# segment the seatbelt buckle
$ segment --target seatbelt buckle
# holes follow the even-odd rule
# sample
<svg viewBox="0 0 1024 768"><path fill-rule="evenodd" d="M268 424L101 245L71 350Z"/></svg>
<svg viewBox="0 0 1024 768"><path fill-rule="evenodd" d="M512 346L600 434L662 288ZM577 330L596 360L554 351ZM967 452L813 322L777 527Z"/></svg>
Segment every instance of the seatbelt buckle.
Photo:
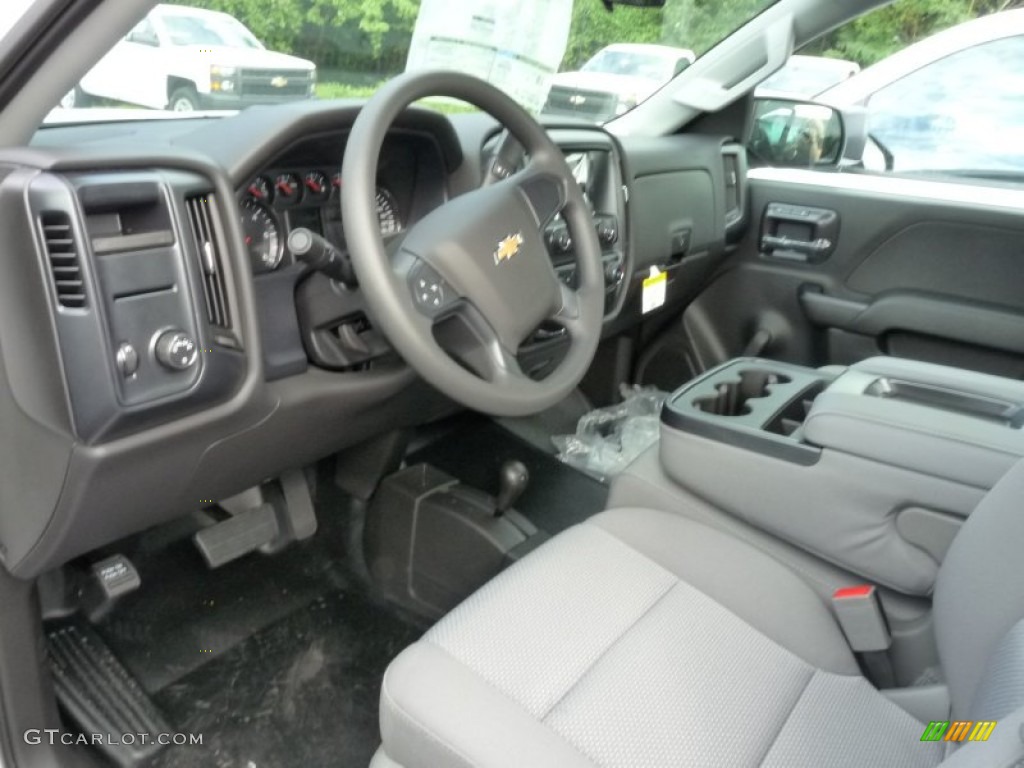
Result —
<svg viewBox="0 0 1024 768"><path fill-rule="evenodd" d="M865 653L888 650L892 643L891 634L875 586L868 584L839 588L833 593L832 602L834 613L852 650L857 653Z"/></svg>

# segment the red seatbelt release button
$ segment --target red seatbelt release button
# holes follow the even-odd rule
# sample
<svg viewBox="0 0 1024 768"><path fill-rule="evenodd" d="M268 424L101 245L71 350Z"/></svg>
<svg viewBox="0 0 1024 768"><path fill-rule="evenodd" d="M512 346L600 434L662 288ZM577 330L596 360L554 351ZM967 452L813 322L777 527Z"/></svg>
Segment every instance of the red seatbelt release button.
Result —
<svg viewBox="0 0 1024 768"><path fill-rule="evenodd" d="M858 653L887 650L891 644L891 635L874 585L864 584L837 589L833 594L832 601L834 612L852 650Z"/></svg>

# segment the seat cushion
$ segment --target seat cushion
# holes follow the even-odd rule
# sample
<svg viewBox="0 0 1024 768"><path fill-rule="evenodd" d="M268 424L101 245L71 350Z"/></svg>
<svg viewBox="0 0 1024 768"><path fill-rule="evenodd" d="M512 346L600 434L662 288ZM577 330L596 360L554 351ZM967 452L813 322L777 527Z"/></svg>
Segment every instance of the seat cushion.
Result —
<svg viewBox="0 0 1024 768"><path fill-rule="evenodd" d="M863 679L827 606L789 568L750 546L702 524L667 513L637 508L606 512L559 535L470 597L392 663L385 677L381 701L382 744L388 757L402 766L788 766L933 766L943 758L940 745L919 742L924 726L881 695Z"/></svg>

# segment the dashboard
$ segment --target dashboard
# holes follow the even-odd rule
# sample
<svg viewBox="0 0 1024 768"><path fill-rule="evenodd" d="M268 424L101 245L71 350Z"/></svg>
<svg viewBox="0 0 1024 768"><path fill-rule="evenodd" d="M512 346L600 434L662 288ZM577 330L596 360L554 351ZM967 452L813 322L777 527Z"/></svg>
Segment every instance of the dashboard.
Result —
<svg viewBox="0 0 1024 768"><path fill-rule="evenodd" d="M304 138L273 158L239 189L238 201L241 209L244 240L254 274L268 273L296 262L286 245L289 233L300 227L311 230L344 251L346 247L340 202L342 192L341 159L347 138L345 132L329 132L322 135ZM377 214L381 235L387 240L401 234L421 213L442 203L445 195L443 166L438 147L429 134L402 131L388 137L382 149L376 193Z"/></svg>
<svg viewBox="0 0 1024 768"><path fill-rule="evenodd" d="M0 507L15 512L0 517L0 560L16 575L27 579L83 553L164 521L365 441L454 413L458 407L420 379L392 350L356 282L345 283L309 268L288 249L289 235L304 227L343 252L347 247L340 202L345 190L338 175L349 132L361 106L354 102L301 102L247 110L228 118L143 121L112 125L69 125L41 130L31 146L0 153L0 250L11 267L0 284L0 420L17 450L0 460ZM664 312L672 312L726 254L730 232L742 224L743 170L725 137L709 136L618 139L597 127L571 122L548 126L586 193L605 264L606 335L630 332L645 319L640 308L641 282L653 265L671 273ZM376 186L377 221L384 239L395 242L445 201L479 187L501 140L500 126L484 114L444 115L412 107L398 117L382 144ZM518 352L523 370L539 379L558 364L567 342L558 328L538 328ZM553 269L568 286L576 281L573 237L557 217L543 233Z"/></svg>

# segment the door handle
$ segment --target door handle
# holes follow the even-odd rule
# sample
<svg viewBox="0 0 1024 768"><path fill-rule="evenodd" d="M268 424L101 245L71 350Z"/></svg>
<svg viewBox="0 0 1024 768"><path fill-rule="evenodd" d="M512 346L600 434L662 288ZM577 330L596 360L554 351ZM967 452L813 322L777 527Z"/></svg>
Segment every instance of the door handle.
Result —
<svg viewBox="0 0 1024 768"><path fill-rule="evenodd" d="M812 263L818 263L828 258L835 249L839 226L839 216L835 211L798 205L772 203L766 206L761 224L760 250L763 256Z"/></svg>
<svg viewBox="0 0 1024 768"><path fill-rule="evenodd" d="M761 240L762 251L793 251L810 256L827 255L833 248L833 242L827 238L818 238L814 240L802 240L784 236L764 235Z"/></svg>

